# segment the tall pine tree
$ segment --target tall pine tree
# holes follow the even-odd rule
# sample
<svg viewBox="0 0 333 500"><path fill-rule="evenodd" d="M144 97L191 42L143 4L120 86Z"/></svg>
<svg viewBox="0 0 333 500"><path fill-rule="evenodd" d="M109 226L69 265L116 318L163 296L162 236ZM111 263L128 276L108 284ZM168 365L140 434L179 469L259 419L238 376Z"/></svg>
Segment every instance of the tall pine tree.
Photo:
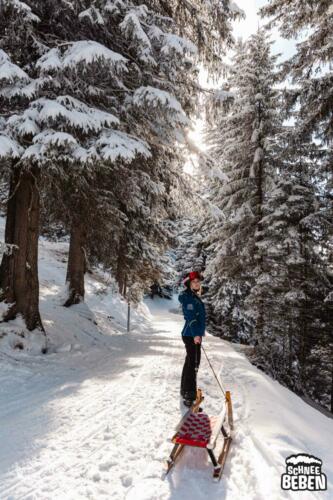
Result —
<svg viewBox="0 0 333 500"><path fill-rule="evenodd" d="M333 206L333 170L332 166L333 136L333 44L332 40L333 20L332 3L328 0L319 0L315 2L304 2L300 0L270 0L267 5L261 9L261 14L270 18L269 26L276 26L286 39L300 39L297 44L295 55L285 62L283 69L283 75L290 78L293 85L286 93L288 111L296 115L295 128L295 141L291 144L299 158L303 158L304 152L314 148L314 141L321 152L321 160L312 165L310 179L310 189L315 190L315 203L311 214L306 218L305 231L306 248L312 241L312 249L307 248L308 258L306 262L303 276L304 280L316 270L317 260L324 269L317 278L317 285L321 290L317 297L321 297L321 304L313 296L313 305L307 313L307 321L304 329L301 362L302 390L310 394L312 398L327 406L333 411L333 373L330 366L323 368L326 359L331 359L333 346L332 331L332 248ZM304 168L308 169L309 159L307 159Z"/></svg>
<svg viewBox="0 0 333 500"><path fill-rule="evenodd" d="M252 334L254 322L251 312L246 310L245 301L261 270L262 262L257 250L257 244L261 237L261 221L263 214L264 196L269 186L272 171L277 168L276 161L277 138L281 128L281 123L277 112L278 106L278 96L274 86L276 79L274 67L276 57L270 54L270 43L263 30L259 30L246 44L239 42L232 64L229 86L234 95L234 101L227 114L221 112L218 122L207 134L209 149L220 169L213 176L213 186L211 202L217 207L215 221L207 237L208 253L206 273L210 281L209 300L212 306L215 326L224 337L238 341L248 342Z"/></svg>

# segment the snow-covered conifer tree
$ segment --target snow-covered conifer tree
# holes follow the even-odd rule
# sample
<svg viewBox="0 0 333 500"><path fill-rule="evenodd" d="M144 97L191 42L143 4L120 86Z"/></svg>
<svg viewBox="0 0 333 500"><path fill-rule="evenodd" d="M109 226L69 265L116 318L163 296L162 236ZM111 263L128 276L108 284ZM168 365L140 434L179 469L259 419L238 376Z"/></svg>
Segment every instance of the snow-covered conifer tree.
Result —
<svg viewBox="0 0 333 500"><path fill-rule="evenodd" d="M89 207L98 207L98 196L103 190L99 182L99 173L108 173L109 186L113 180L123 194L131 163L139 157L145 173L145 162L151 155L152 145L157 149L157 155L162 165L165 153L174 154L176 144L185 143L185 131L190 125L189 114L194 111L197 90L195 60L198 51L192 41L181 36L172 17L161 15L161 4L155 12L151 6L128 1L96 1L92 7L89 1L50 2L5 0L1 3L1 46L15 61L18 67L26 71L29 81L21 92L25 99L24 105L18 112L9 107L2 136L15 143L20 151L19 162L10 173L10 184L13 189L13 211L20 209L14 202L19 188L25 191L27 203L14 218L7 217L8 236L26 238L26 233L19 228L28 226L20 223L29 214L34 240L23 244L33 252L34 265L29 267L34 277L29 280L17 275L20 268L16 266L7 300L10 294L15 305L6 314L7 321L21 311L30 330L42 326L38 311L38 291L37 254L40 193L44 185L67 185L64 219L66 218L71 235L67 279L69 286L69 304L81 300L84 292L83 283L85 253L84 249L87 233ZM34 283L34 304L27 314L25 301L16 300L15 281L23 281L28 288ZM156 190L156 181L144 182L143 172L140 182L134 185L133 200L141 200L145 188ZM226 19L238 16L237 9L226 1L223 21L226 35L231 31ZM202 33L206 36L209 32L208 21L214 19L212 8L207 8ZM4 275L9 276L10 257L9 262L3 262ZM115 211L119 200L109 204ZM27 207L33 202L34 209L29 213ZM169 182L167 173L162 183ZM20 243L18 255L23 247Z"/></svg>
<svg viewBox="0 0 333 500"><path fill-rule="evenodd" d="M314 181L315 168L317 148L313 143L311 152L308 143L298 144L294 126L290 131L286 126L283 148L284 154L279 169L274 176L274 183L267 193L261 225L262 238L257 244L259 253L262 258L262 271L246 300L246 305L254 311L256 320L261 310L260 320L263 322L254 331L256 362L281 381L299 393L306 393L307 382L305 373L311 349L327 336L330 326L328 305L325 301L329 293L330 285L325 263L320 247L325 241L325 212L323 212Z"/></svg>
<svg viewBox="0 0 333 500"><path fill-rule="evenodd" d="M274 87L275 78L274 65L276 57L270 54L270 43L263 30L259 30L246 44L239 42L232 64L229 82L230 88L234 95L234 101L229 112L221 114L217 124L207 132L207 138L210 151L219 167L213 177L213 187L211 201L217 208L206 243L208 253L206 274L210 284L209 299L214 309L214 321L222 336L240 341L248 341L252 333L253 319L245 310L244 301L254 283L255 277L260 271L261 261L255 245L260 238L260 222L262 217L265 193L269 185L271 173L277 166L273 161L276 155L277 139L281 125L278 115L278 97Z"/></svg>
<svg viewBox="0 0 333 500"><path fill-rule="evenodd" d="M333 107L332 103L333 95L333 43L332 39L333 23L332 1L328 0L319 0L315 3L298 0L269 0L268 4L261 9L261 14L269 18L268 27L274 26L278 28L282 36L288 39L297 39L296 53L283 64L282 75L289 78L293 86L286 90L286 108L292 113L297 112L297 131L301 142L307 142L312 143L314 139L321 147L324 154L321 162L316 167L316 182L321 184L321 197L326 207L326 217L330 219L328 223L333 224L333 208L332 204L333 196Z"/></svg>
<svg viewBox="0 0 333 500"><path fill-rule="evenodd" d="M283 64L282 77L289 77L292 84L285 92L287 112L296 118L292 138L287 147L289 160L288 170L295 172L295 165L299 165L298 176L298 185L292 188L301 191L291 195L298 218L299 227L294 236L295 246L303 251L304 267L300 274L300 285L303 289L303 301L298 304L299 310L293 314L304 316L303 329L299 331L301 348L294 355L298 365L300 390L322 404L332 408L332 376L320 371L323 379L318 383L320 376L314 379L314 373L321 370L321 354L324 360L331 355L331 334L326 332L332 331L332 274L331 270L333 210L332 201L333 171L332 165L333 135L332 93L333 74L332 70L333 52L332 34L333 26L332 6L330 0L320 0L316 2L303 2L299 0L271 0L261 10L261 14L270 18L268 27L274 26L278 28L283 36L289 39L298 39L295 54ZM296 382L289 380L289 386Z"/></svg>

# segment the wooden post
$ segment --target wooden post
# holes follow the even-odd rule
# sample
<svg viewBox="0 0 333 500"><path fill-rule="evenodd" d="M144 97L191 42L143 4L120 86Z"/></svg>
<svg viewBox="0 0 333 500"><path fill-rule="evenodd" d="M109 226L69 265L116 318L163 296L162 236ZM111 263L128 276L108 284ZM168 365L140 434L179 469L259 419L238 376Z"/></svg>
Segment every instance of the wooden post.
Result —
<svg viewBox="0 0 333 500"><path fill-rule="evenodd" d="M230 427L230 431L234 429L233 416L232 406L231 397L230 391L226 391L226 399L228 415L228 422Z"/></svg>
<svg viewBox="0 0 333 500"><path fill-rule="evenodd" d="M127 282L127 275L125 275L124 282L124 296L127 300L128 305L127 314L127 332L130 332L130 296L128 287Z"/></svg>
<svg viewBox="0 0 333 500"><path fill-rule="evenodd" d="M127 322L127 332L131 331L130 330L130 302L128 299L128 307Z"/></svg>

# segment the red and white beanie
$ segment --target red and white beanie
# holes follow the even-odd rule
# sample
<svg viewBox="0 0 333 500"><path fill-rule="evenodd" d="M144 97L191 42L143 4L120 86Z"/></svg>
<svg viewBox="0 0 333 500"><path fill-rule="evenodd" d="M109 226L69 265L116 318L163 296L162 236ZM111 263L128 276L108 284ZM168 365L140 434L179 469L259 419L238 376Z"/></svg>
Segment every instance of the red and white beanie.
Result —
<svg viewBox="0 0 333 500"><path fill-rule="evenodd" d="M202 280L203 278L203 277L200 272L196 271L192 271L188 273L183 280L183 284L186 285L188 285L190 281L195 280L193 279L198 279Z"/></svg>

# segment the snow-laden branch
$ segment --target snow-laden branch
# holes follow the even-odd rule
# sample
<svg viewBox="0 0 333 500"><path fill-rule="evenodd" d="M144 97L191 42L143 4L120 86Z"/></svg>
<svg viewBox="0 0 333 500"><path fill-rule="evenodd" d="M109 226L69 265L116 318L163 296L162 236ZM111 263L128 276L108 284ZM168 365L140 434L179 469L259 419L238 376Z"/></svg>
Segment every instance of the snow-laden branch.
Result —
<svg viewBox="0 0 333 500"><path fill-rule="evenodd" d="M72 44L64 51L62 52L61 48L54 48L50 50L39 59L36 64L36 67L40 69L42 73L46 73L50 71L58 71L68 68L72 69L83 63L85 67L98 62L101 60L108 63L113 68L119 70L126 71L127 58L116 52L97 42L89 40L70 43Z"/></svg>
<svg viewBox="0 0 333 500"><path fill-rule="evenodd" d="M24 151L24 149L20 146L18 142L10 138L5 135L0 135L0 158L4 159L5 158L11 158L16 159L20 158Z"/></svg>
<svg viewBox="0 0 333 500"><path fill-rule="evenodd" d="M34 22L40 22L40 18L32 12L32 11L31 7L26 4L26 3L19 0L1 0L0 4L0 8L3 4L4 7L10 7L12 8L27 21Z"/></svg>
<svg viewBox="0 0 333 500"><path fill-rule="evenodd" d="M191 122L186 115L179 101L173 95L168 92L152 86L140 86L134 93L132 99L133 104L138 107L147 109L161 113L165 113L166 118L167 117L176 124L191 126Z"/></svg>
<svg viewBox="0 0 333 500"><path fill-rule="evenodd" d="M145 141L126 133L115 130L104 131L96 142L96 148L100 151L100 155L104 160L113 161L120 159L126 162L131 162L137 157L138 153L146 158L151 157L151 154L149 146Z"/></svg>

